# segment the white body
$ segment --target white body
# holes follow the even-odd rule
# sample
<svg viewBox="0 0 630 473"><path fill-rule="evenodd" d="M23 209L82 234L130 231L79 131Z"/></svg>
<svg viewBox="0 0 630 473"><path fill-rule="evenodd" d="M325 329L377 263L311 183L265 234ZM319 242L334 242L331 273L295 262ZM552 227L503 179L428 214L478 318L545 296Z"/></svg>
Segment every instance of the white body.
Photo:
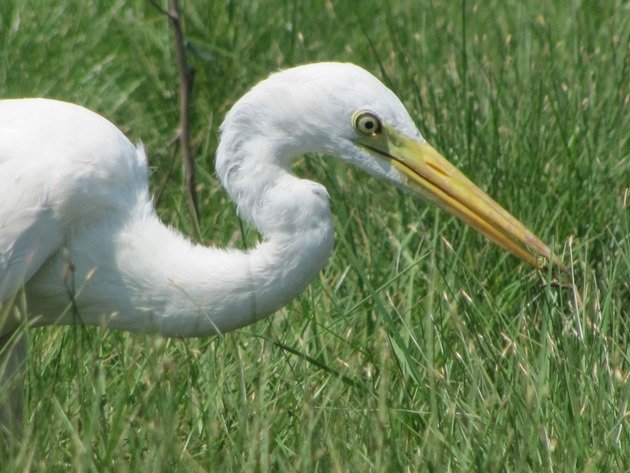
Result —
<svg viewBox="0 0 630 473"><path fill-rule="evenodd" d="M117 128L100 116L78 106L49 100L0 101L0 174L2 178L2 199L0 203L1 301L14 293L25 279L29 306L35 325L79 323L101 325L136 332L154 332L169 336L199 336L231 330L255 321L281 307L302 290L325 263L332 249L332 231L327 194L319 184L303 182L277 168L274 181L279 197L293 201L292 218L285 220L286 227L267 234L267 240L250 252L201 247L191 244L184 236L162 224L154 211L147 185L147 163L142 147L134 147ZM298 206L308 209L308 215L301 215Z"/></svg>
<svg viewBox="0 0 630 473"><path fill-rule="evenodd" d="M408 114L394 94L369 73L351 64L323 63L303 66L274 74L247 93L226 116L216 159L217 174L237 205L240 215L259 229L264 240L252 251L225 250L192 245L188 239L159 221L153 208L147 182L147 164L142 146L135 147L110 121L79 106L45 99L0 100L0 304L25 285L31 321L34 326L77 323L172 336L201 336L235 329L267 316L299 294L324 265L334 246L327 190L321 185L289 174L291 159L307 152L333 154L399 186L404 180L396 168L356 144L357 131L351 123L352 113L363 108L376 109L381 117L406 136L423 140ZM18 322L6 321L0 325L0 336L11 332Z"/></svg>

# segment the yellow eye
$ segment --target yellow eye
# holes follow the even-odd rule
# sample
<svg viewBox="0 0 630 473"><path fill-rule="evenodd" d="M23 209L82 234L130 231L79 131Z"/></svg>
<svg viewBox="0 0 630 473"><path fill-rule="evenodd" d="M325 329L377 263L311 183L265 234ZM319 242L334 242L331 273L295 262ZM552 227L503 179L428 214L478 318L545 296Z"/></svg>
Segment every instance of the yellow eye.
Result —
<svg viewBox="0 0 630 473"><path fill-rule="evenodd" d="M360 111L355 113L353 117L353 123L355 128L361 133L365 135L374 135L380 133L382 128L381 122L377 116L371 112L364 111Z"/></svg>

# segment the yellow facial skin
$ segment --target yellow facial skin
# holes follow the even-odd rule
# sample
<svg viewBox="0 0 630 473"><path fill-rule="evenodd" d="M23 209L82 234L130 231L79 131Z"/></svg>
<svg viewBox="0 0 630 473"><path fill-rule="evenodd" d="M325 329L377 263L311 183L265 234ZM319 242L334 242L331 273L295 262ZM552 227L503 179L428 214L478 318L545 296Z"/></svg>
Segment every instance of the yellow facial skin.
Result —
<svg viewBox="0 0 630 473"><path fill-rule="evenodd" d="M563 271L568 271L562 261L534 234L523 224L504 209L451 164L431 146L406 137L387 125L381 124L377 117L367 112L358 112L353 119L355 126L360 133L356 143L387 160L400 171L408 180L407 185L409 189L423 196L470 225L495 243L537 268L542 269L549 262ZM366 125L375 132L367 133ZM369 123L370 116L375 120L373 124Z"/></svg>

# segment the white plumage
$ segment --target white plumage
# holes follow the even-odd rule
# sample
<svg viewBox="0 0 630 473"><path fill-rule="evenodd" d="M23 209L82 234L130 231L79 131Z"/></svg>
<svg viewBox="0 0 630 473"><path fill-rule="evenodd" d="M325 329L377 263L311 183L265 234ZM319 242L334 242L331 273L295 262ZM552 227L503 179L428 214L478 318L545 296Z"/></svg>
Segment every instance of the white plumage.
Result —
<svg viewBox="0 0 630 473"><path fill-rule="evenodd" d="M541 241L478 189L425 142L399 99L371 74L351 64L323 63L303 66L277 73L260 83L238 101L224 119L216 161L217 174L238 208L239 215L259 229L263 241L251 251L226 250L193 245L186 237L161 223L156 215L147 182L147 165L143 146L135 146L108 120L80 106L44 99L0 100L0 305L25 285L30 323L35 326L78 323L173 336L202 336L236 329L267 316L297 296L325 264L334 244L328 194L323 186L290 174L290 160L307 152L336 156L400 187L423 195L456 215L526 261L539 265L539 256L559 262ZM19 322L10 320L0 322L0 336L6 340Z"/></svg>
<svg viewBox="0 0 630 473"><path fill-rule="evenodd" d="M321 64L289 70L270 77L239 101L226 117L217 156L217 174L238 206L239 214L259 229L265 241L249 252L194 246L186 237L160 223L154 211L147 182L147 165L143 147L134 147L118 129L102 117L76 105L43 99L10 100L0 101L0 180L5 195L0 204L1 301L16 291L25 281L33 325L77 323L106 326L137 332L152 332L170 336L200 336L232 330L262 318L293 299L324 265L332 249L333 235L327 192L322 185L295 177L288 172L291 159L308 151L352 157L363 167L396 181L398 172L388 163L377 163L369 156L359 156L348 135L354 135L348 112L368 105L411 135L420 136L405 110L393 94L368 73L351 65ZM0 335L15 327L5 324ZM70 290L76 306L71 305Z"/></svg>

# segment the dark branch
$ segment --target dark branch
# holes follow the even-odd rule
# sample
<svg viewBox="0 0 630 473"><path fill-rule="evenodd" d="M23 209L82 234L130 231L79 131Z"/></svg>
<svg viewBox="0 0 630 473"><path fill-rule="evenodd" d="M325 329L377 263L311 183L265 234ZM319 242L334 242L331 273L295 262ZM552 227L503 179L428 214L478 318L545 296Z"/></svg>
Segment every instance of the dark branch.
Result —
<svg viewBox="0 0 630 473"><path fill-rule="evenodd" d="M187 202L193 221L195 231L199 238L199 216L195 174L190 141L190 99L194 81L195 70L188 66L185 53L185 43L183 31L182 16L180 12L179 0L169 0L169 7L166 11L153 0L149 0L151 4L168 18L172 25L178 66L179 84L179 125L177 133L177 138L181 149L184 172L184 181L187 197Z"/></svg>

